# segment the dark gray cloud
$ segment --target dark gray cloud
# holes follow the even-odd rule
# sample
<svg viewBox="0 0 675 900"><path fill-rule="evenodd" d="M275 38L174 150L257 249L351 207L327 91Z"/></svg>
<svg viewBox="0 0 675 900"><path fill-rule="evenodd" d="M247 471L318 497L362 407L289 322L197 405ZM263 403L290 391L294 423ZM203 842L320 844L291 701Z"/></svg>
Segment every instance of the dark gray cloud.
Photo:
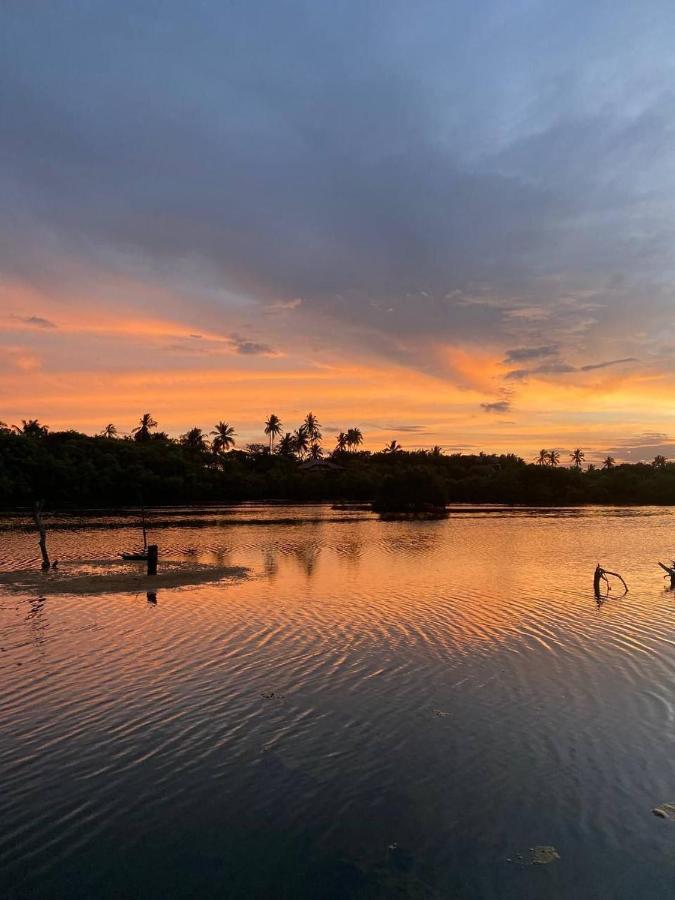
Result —
<svg viewBox="0 0 675 900"><path fill-rule="evenodd" d="M187 339L180 339L166 346L166 350L183 354L207 356L234 352L241 355L276 355L276 351L268 344L253 340L236 333L233 333L224 339L205 339L202 335L190 334Z"/></svg>
<svg viewBox="0 0 675 900"><path fill-rule="evenodd" d="M102 2L31 5L11 0L0 10L0 202L0 268L7 277L27 279L38 286L70 285L84 268L183 284L217 310L233 291L252 299L268 314L291 312L300 322L329 317L384 353L429 366L425 342L485 341L513 347L505 358L514 364L579 349L578 370L608 335L629 344L639 339L636 321L661 322L673 300L671 253L673 241L672 98L667 91L675 6L651 0L617 10L604 4L527 5L481 4L422 1L414 10L401 0L331 4L263 0L259 3ZM238 353L270 353L268 345L235 338ZM637 310L636 296L649 299Z"/></svg>
<svg viewBox="0 0 675 900"><path fill-rule="evenodd" d="M578 367L562 361L557 361L546 363L531 369L519 369L510 371L504 376L507 381L525 381L530 375L558 375L597 370L638 361L636 357L625 357L620 359L604 361L600 363L586 365Z"/></svg>
<svg viewBox="0 0 675 900"><path fill-rule="evenodd" d="M237 334L232 334L228 341L229 345L239 354L246 355L273 355L275 352L272 347L264 343L247 339Z"/></svg>
<svg viewBox="0 0 675 900"><path fill-rule="evenodd" d="M27 326L43 329L56 329L57 325L53 322L45 318L38 316L18 316L16 315L11 317Z"/></svg>
<svg viewBox="0 0 675 900"><path fill-rule="evenodd" d="M671 459L675 458L675 439L667 433L658 431L643 431L645 432L631 434L615 442L613 446L607 448L606 453L610 453L620 460L630 462L650 462L659 454Z"/></svg>
<svg viewBox="0 0 675 900"><path fill-rule="evenodd" d="M617 365L638 361L637 357L626 357L618 359L607 361L595 364L589 364L579 367L579 371L585 372L610 367Z"/></svg>
<svg viewBox="0 0 675 900"><path fill-rule="evenodd" d="M384 431L394 433L430 433L429 426L421 424L405 423L385 423L368 421L363 423L363 427L374 430Z"/></svg>
<svg viewBox="0 0 675 900"><path fill-rule="evenodd" d="M641 435L632 435L624 441L608 448L607 452L615 456L619 460L629 462L651 462L658 455L662 455L669 459L675 459L675 440L666 434L652 433L648 433Z"/></svg>
<svg viewBox="0 0 675 900"><path fill-rule="evenodd" d="M556 355L559 349L559 345L548 345L544 346L527 348L517 348L506 351L504 362L508 364L519 362L524 362L536 359Z"/></svg>
<svg viewBox="0 0 675 900"><path fill-rule="evenodd" d="M498 413L500 414L509 412L511 409L511 403L507 399L498 401L480 404L483 410L488 413Z"/></svg>

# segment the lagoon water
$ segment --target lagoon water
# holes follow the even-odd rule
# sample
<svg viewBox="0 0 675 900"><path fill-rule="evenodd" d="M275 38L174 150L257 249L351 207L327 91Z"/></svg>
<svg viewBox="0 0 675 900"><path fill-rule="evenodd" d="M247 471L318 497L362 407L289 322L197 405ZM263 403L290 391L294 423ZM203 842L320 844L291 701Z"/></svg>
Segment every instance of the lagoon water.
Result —
<svg viewBox="0 0 675 900"><path fill-rule="evenodd" d="M464 510L434 522L382 522L368 512L315 507L245 506L225 510L154 512L150 534L165 560L249 567L246 580L159 590L153 603L144 593L50 594L48 578L40 595L0 587L0 897L13 898L200 898L501 898L671 898L675 893L675 823L653 816L652 807L675 799L675 600L655 563L675 555L675 512L666 509ZM138 543L134 517L70 518L51 521L49 540L62 572L83 562L106 560ZM38 564L36 536L21 519L0 520L0 568L17 571ZM596 604L591 587L596 561L625 575L631 593ZM529 847L554 845L560 858L546 865L529 865Z"/></svg>

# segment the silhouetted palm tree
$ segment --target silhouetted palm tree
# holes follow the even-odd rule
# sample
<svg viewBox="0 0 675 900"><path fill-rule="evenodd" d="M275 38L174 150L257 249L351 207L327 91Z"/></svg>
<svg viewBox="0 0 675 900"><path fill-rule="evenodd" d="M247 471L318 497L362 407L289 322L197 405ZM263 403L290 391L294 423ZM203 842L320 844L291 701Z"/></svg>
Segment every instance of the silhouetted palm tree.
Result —
<svg viewBox="0 0 675 900"><path fill-rule="evenodd" d="M188 449L196 452L200 452L206 450L206 440L201 428L194 427L180 437L180 441L181 445Z"/></svg>
<svg viewBox="0 0 675 900"><path fill-rule="evenodd" d="M30 437L43 437L47 435L48 431L48 427L43 425L36 419L31 419L27 420L22 420L22 424L19 428L19 426L14 425L13 428L17 432Z"/></svg>
<svg viewBox="0 0 675 900"><path fill-rule="evenodd" d="M304 423L295 431L293 435L295 447L295 450L302 458L309 448L310 439L306 425Z"/></svg>
<svg viewBox="0 0 675 900"><path fill-rule="evenodd" d="M355 427L348 429L347 434L347 444L350 449L358 447L363 441L363 437L362 433L360 429Z"/></svg>
<svg viewBox="0 0 675 900"><path fill-rule="evenodd" d="M545 449L539 450L539 454L536 460L536 464L540 466L548 465L549 461L549 451Z"/></svg>
<svg viewBox="0 0 675 900"><path fill-rule="evenodd" d="M402 448L400 444L396 440L392 440L389 445L386 446L383 451L386 454L392 454L396 453L401 452Z"/></svg>
<svg viewBox="0 0 675 900"><path fill-rule="evenodd" d="M313 442L317 442L321 440L322 436L320 429L320 424L316 416L310 411L306 416L303 424L309 438Z"/></svg>
<svg viewBox="0 0 675 900"><path fill-rule="evenodd" d="M347 434L342 431L337 435L336 442L336 451L345 451L348 445L347 438Z"/></svg>
<svg viewBox="0 0 675 900"><path fill-rule="evenodd" d="M431 450L431 455L434 457L439 457L443 455L443 451L441 446L439 445L434 445Z"/></svg>
<svg viewBox="0 0 675 900"><path fill-rule="evenodd" d="M548 460L550 465L554 467L558 466L560 459L560 452L555 449L551 449L548 454Z"/></svg>
<svg viewBox="0 0 675 900"><path fill-rule="evenodd" d="M269 436L269 446L270 452L273 450L274 438L278 436L281 432L282 424L279 418L275 414L271 414L265 424L264 433Z"/></svg>
<svg viewBox="0 0 675 900"><path fill-rule="evenodd" d="M230 449L236 442L234 438L236 434L233 427L227 423L220 421L210 433L214 437L212 443L212 448L215 454L219 454Z"/></svg>
<svg viewBox="0 0 675 900"><path fill-rule="evenodd" d="M139 441L146 441L150 439L150 430L157 427L157 423L150 413L145 413L141 418L138 426L133 429L134 440Z"/></svg>
<svg viewBox="0 0 675 900"><path fill-rule="evenodd" d="M294 436L288 431L280 440L277 446L277 453L283 456L290 457L294 456L296 448Z"/></svg>
<svg viewBox="0 0 675 900"><path fill-rule="evenodd" d="M574 468L580 469L584 460L585 456L584 452L581 449L577 448L570 454L570 458L573 464Z"/></svg>
<svg viewBox="0 0 675 900"><path fill-rule="evenodd" d="M309 455L311 459L315 460L319 460L323 455L323 451L320 444L317 442L312 442L309 449Z"/></svg>
<svg viewBox="0 0 675 900"><path fill-rule="evenodd" d="M663 455L656 455L652 463L652 466L657 469L665 469L667 462L667 458Z"/></svg>
<svg viewBox="0 0 675 900"><path fill-rule="evenodd" d="M603 469L609 470L615 467L615 459L609 454L604 460L602 466Z"/></svg>
<svg viewBox="0 0 675 900"><path fill-rule="evenodd" d="M118 432L114 424L110 423L102 430L101 435L102 436L109 439L116 437Z"/></svg>

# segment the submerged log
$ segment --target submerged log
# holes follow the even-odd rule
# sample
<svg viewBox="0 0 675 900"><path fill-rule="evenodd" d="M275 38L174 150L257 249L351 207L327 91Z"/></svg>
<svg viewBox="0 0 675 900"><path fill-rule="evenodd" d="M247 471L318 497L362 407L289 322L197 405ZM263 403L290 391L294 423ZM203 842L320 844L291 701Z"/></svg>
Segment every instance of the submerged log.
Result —
<svg viewBox="0 0 675 900"><path fill-rule="evenodd" d="M46 538L46 531L41 515L45 501L40 500L34 503L33 512L33 517L39 533L39 543L42 560L42 569L46 571L50 569L51 565L47 549Z"/></svg>

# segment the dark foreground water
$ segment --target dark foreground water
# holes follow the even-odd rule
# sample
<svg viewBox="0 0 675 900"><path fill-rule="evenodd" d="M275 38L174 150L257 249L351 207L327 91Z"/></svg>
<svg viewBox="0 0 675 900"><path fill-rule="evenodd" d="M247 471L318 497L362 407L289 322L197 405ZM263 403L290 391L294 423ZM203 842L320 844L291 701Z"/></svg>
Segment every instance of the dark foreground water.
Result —
<svg viewBox="0 0 675 900"><path fill-rule="evenodd" d="M437 523L381 523L368 513L279 507L159 518L152 532L166 559L251 567L248 581L159 591L153 603L143 594L64 595L0 590L0 897L9 898L292 898L672 898L675 894L675 823L651 815L654 805L675 799L675 601L655 563L675 554L675 513L665 510L462 513ZM137 542L129 519L64 520L50 531L50 546L62 562L106 559ZM3 524L0 533L0 566L22 570L37 560L35 535ZM626 576L631 593L597 606L591 590L596 560ZM553 845L561 858L547 865L528 865L528 847Z"/></svg>

